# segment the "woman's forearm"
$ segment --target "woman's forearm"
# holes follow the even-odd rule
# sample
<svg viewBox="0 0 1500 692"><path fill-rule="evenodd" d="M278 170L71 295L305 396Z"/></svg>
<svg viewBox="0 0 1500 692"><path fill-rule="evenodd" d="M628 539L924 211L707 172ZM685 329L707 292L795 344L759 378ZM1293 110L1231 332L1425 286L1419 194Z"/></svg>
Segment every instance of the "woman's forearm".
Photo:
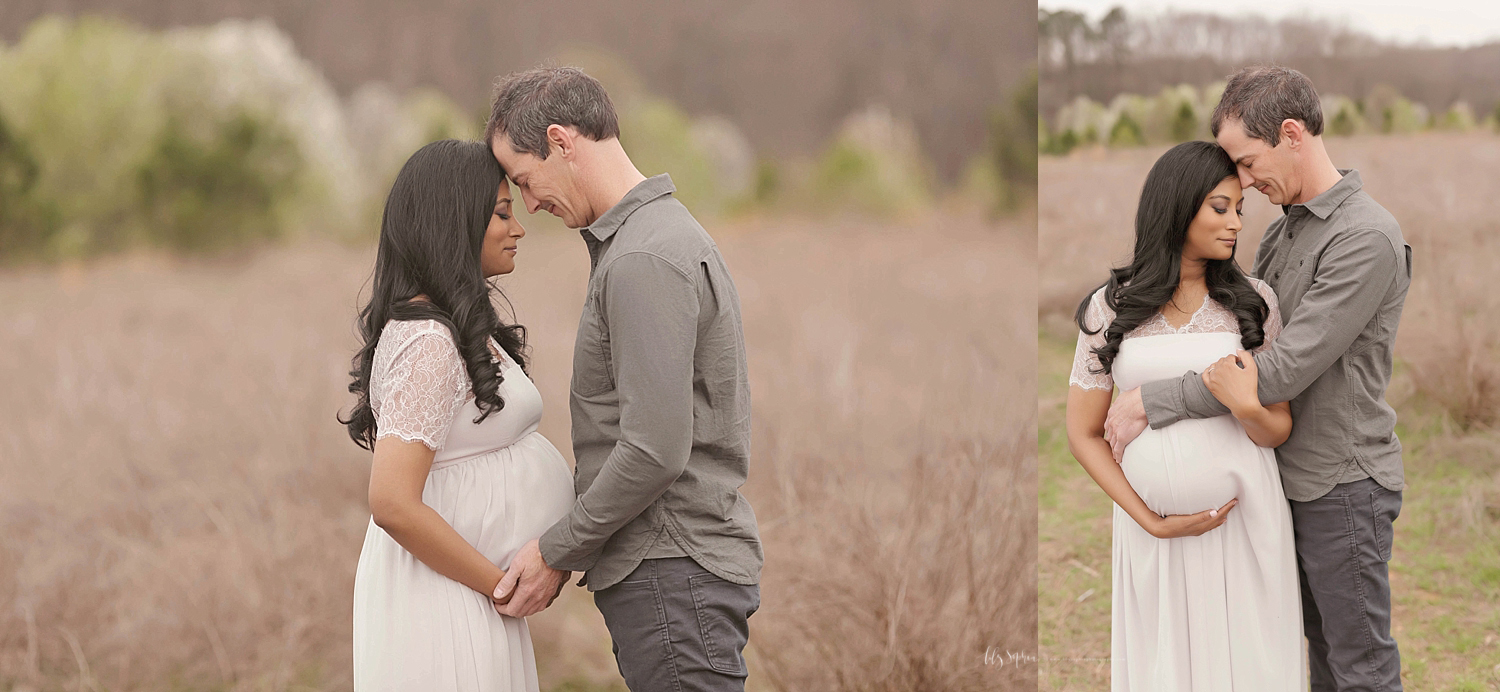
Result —
<svg viewBox="0 0 1500 692"><path fill-rule="evenodd" d="M490 561L467 541L432 508L422 503L396 502L390 503L375 514L376 523L399 544L424 564L440 574L459 582L489 598L505 572Z"/></svg>
<svg viewBox="0 0 1500 692"><path fill-rule="evenodd" d="M1101 435L1083 435L1069 434L1069 449L1090 476L1112 500L1145 530L1154 536L1161 516L1149 509L1130 484L1119 464L1115 462L1108 441Z"/></svg>
<svg viewBox="0 0 1500 692"><path fill-rule="evenodd" d="M1270 406L1257 405L1249 406L1233 411L1233 415L1241 424L1252 441L1257 445L1262 447L1273 448L1283 444L1289 436L1291 430L1292 422L1289 409L1286 404L1274 404Z"/></svg>

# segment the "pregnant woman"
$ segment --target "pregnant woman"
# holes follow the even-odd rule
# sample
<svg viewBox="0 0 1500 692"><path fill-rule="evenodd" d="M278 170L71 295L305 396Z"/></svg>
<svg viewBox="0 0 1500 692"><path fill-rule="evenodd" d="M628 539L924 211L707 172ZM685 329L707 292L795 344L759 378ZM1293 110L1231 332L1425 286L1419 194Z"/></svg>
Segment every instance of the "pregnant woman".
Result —
<svg viewBox="0 0 1500 692"><path fill-rule="evenodd" d="M565 515L574 501L572 475L560 453L537 431L542 410L541 397L525 371L523 327L502 323L492 304L490 278L514 270L517 242L526 232L512 215L509 189L499 165L483 144L446 140L426 145L411 157L399 173L385 206L370 300L361 313L364 345L355 358L351 391L359 398L346 424L355 442L374 452L368 499L372 513L353 586L353 688L360 692L408 690L484 692L534 692L539 688L527 622L499 614L492 594L516 551Z"/></svg>
<svg viewBox="0 0 1500 692"><path fill-rule="evenodd" d="M1291 519L1272 448L1284 442L1292 429L1288 403L1264 407L1258 402L1254 354L1268 348L1282 326L1274 294L1264 282L1246 277L1233 260L1243 197L1232 160L1213 142L1189 142L1170 149L1155 163L1145 181L1136 216L1134 256L1127 267L1112 270L1109 280L1080 304L1076 317L1080 330L1067 403L1067 429L1071 453L1115 503L1113 512L1111 651L1113 692L1274 692L1306 689L1299 589ZM1148 430L1127 447L1118 465L1103 434L1114 386L1127 390L1149 381L1178 377L1188 371L1218 372L1209 385L1216 397L1230 405L1233 416L1185 421L1161 430Z"/></svg>

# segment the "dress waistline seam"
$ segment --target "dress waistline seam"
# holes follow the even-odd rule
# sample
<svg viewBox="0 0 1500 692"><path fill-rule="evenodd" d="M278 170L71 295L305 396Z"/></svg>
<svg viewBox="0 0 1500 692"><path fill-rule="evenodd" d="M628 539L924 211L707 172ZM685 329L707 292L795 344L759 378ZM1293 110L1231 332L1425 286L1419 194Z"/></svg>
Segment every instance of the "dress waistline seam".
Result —
<svg viewBox="0 0 1500 692"><path fill-rule="evenodd" d="M434 461L428 473L457 465L466 463L508 451L517 444L535 435L539 434L539 430L533 430L509 445L502 447L462 457L440 461Z"/></svg>

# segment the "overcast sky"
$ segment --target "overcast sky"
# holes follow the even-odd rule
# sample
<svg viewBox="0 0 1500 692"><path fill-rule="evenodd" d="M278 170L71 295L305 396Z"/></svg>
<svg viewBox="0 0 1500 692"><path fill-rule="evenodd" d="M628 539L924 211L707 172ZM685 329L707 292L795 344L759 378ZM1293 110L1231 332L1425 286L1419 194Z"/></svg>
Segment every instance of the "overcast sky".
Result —
<svg viewBox="0 0 1500 692"><path fill-rule="evenodd" d="M1050 10L1069 9L1083 12L1092 19L1098 19L1112 7L1123 6L1129 14L1152 14L1171 9L1233 15L1251 13L1278 19L1289 16L1312 16L1341 21L1379 37L1404 42L1424 40L1434 45L1470 46L1500 39L1500 3L1495 0L1344 0L1293 0L1281 3L1233 4L1218 0L1041 0L1039 7Z"/></svg>

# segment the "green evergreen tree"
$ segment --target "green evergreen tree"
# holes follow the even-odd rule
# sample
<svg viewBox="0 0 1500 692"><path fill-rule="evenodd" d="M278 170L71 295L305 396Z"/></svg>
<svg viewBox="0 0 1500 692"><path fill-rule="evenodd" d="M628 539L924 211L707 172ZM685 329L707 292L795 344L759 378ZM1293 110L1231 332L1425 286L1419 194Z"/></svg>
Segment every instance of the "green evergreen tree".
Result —
<svg viewBox="0 0 1500 692"><path fill-rule="evenodd" d="M1342 106L1327 127L1330 135L1337 136L1349 136L1355 134L1357 127L1353 116L1348 106Z"/></svg>
<svg viewBox="0 0 1500 692"><path fill-rule="evenodd" d="M1190 103L1183 101L1178 107L1169 125L1170 134L1174 142L1186 142L1197 138L1199 133L1199 124L1195 110Z"/></svg>
<svg viewBox="0 0 1500 692"><path fill-rule="evenodd" d="M1136 147L1144 145L1145 139L1140 125L1126 112L1122 112L1110 130L1108 142L1111 147Z"/></svg>
<svg viewBox="0 0 1500 692"><path fill-rule="evenodd" d="M2 115L0 115L0 261L15 259L45 250L56 227L56 215L47 212L49 207L36 198L36 186L40 173L40 166L27 143L16 133L12 131Z"/></svg>

